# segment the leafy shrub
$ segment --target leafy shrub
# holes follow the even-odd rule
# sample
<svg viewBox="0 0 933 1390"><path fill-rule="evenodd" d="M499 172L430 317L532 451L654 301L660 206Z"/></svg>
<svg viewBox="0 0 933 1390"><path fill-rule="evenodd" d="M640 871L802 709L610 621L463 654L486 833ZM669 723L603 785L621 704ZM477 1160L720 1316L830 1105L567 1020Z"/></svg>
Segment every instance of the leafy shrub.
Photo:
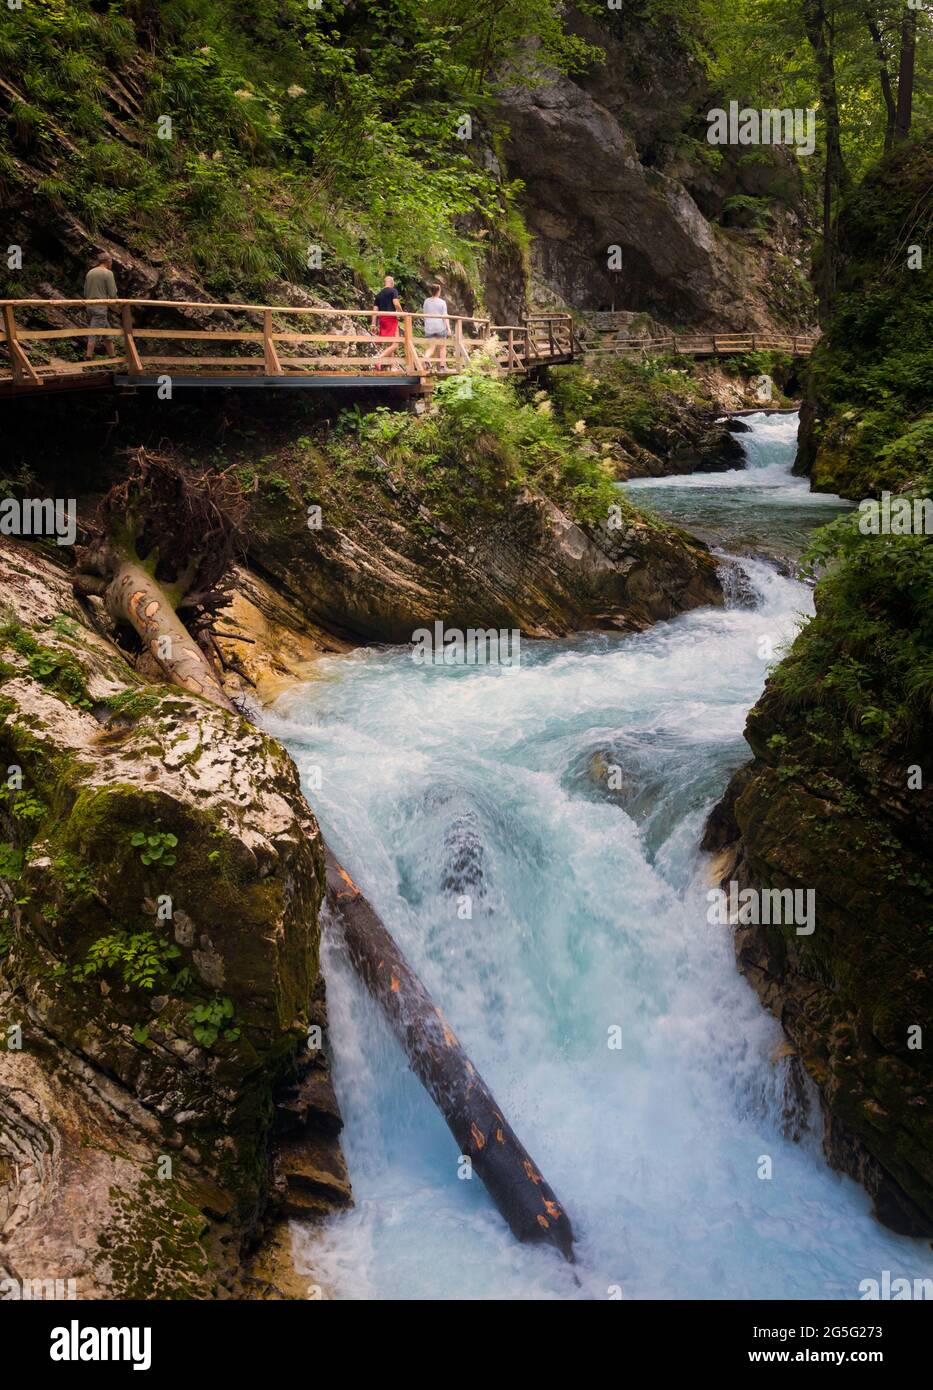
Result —
<svg viewBox="0 0 933 1390"><path fill-rule="evenodd" d="M196 1040L203 1047L210 1048L222 1034L225 1041L234 1042L240 1037L240 1030L232 1025L234 1014L234 1007L231 999L225 997L218 997L198 1005L188 1014L187 1019Z"/></svg>
<svg viewBox="0 0 933 1390"><path fill-rule="evenodd" d="M855 755L884 740L902 746L915 738L933 713L933 537L925 535L870 535L859 531L860 512L854 510L814 533L807 559L810 566L824 571L817 590L817 615L800 633L787 656L772 676L772 684L786 706L828 712L855 734L845 741ZM933 476L927 475L922 483L925 496L933 485Z"/></svg>
<svg viewBox="0 0 933 1390"><path fill-rule="evenodd" d="M116 973L126 989L134 988L151 991L157 982L167 978L169 962L181 954L180 949L175 943L149 930L133 933L123 930L97 939L89 948L84 962L72 968L72 977L78 982L108 971Z"/></svg>
<svg viewBox="0 0 933 1390"><path fill-rule="evenodd" d="M157 862L168 868L176 863L176 857L172 851L178 846L178 838L171 832L159 832L147 833L142 830L132 833L130 844L139 851L141 862L146 866Z"/></svg>

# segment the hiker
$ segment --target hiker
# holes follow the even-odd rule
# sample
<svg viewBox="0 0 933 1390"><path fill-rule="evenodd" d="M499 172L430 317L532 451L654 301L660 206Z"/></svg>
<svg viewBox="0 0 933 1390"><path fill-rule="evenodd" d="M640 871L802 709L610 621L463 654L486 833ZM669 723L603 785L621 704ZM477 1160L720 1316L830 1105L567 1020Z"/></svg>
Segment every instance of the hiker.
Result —
<svg viewBox="0 0 933 1390"><path fill-rule="evenodd" d="M401 312L401 305L395 285L394 278L387 274L384 278L384 286L374 297L374 308L372 316L372 328L375 333L378 323L378 337L395 341L374 359L375 370L380 370L380 364L398 351L398 333L399 323L397 315Z"/></svg>
<svg viewBox="0 0 933 1390"><path fill-rule="evenodd" d="M117 288L112 269L112 256L103 250L97 257L93 266L86 275L84 287L84 297L91 300L112 299L117 298ZM105 305L95 304L89 307L88 327L93 328L106 328L110 326L108 309ZM96 351L97 337L90 335L85 356L86 360L91 359ZM107 355L113 357L115 353L112 339L108 336L103 339Z"/></svg>
<svg viewBox="0 0 933 1390"><path fill-rule="evenodd" d="M450 333L447 304L441 296L441 283L434 282L429 285L429 296L424 301L422 311L424 318L424 334L428 341L422 360L426 364L433 360L437 362L439 370L446 370L447 360L447 339Z"/></svg>

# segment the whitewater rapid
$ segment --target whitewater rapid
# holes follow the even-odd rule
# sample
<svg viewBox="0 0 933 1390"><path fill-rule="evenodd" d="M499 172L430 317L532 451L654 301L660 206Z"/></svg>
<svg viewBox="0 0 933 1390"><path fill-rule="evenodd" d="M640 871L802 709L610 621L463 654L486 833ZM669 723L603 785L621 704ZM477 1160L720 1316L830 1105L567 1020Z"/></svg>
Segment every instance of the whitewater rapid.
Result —
<svg viewBox="0 0 933 1390"><path fill-rule="evenodd" d="M782 1134L787 1075L780 1030L736 971L728 928L708 925L704 858L697 848L706 814L748 752L741 735L746 713L761 691L770 659L812 610L811 590L758 554L797 549L806 530L838 511L838 499L816 500L791 473L796 416L751 416L747 470L645 481L629 491L685 524L695 514L718 549L743 557L740 606L695 611L632 638L593 634L559 642L523 642L518 670L418 666L407 648L369 650L321 661L317 679L285 694L267 723L290 746L329 843L375 906L443 1010L523 1141L569 1211L578 1240L575 1272L551 1248L518 1246L477 1179L459 1180L457 1146L347 962L335 931L324 934L330 1041L356 1205L321 1229L295 1223L296 1250L310 1280L339 1298L684 1298L858 1298L858 1283L885 1270L912 1278L933 1272L929 1246L894 1236L874 1220L864 1191L828 1169L819 1151L816 1114L797 1144ZM621 790L607 791L605 765L621 768ZM758 1177L767 1155L774 1176Z"/></svg>

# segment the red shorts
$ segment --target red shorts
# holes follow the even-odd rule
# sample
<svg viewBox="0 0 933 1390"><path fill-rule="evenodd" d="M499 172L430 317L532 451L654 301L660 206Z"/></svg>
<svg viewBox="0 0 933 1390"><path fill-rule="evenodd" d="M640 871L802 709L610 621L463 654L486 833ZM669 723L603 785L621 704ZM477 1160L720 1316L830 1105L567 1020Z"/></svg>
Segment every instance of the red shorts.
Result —
<svg viewBox="0 0 933 1390"><path fill-rule="evenodd" d="M398 336L398 318L394 315L380 315L378 318L378 336L381 338L392 338Z"/></svg>

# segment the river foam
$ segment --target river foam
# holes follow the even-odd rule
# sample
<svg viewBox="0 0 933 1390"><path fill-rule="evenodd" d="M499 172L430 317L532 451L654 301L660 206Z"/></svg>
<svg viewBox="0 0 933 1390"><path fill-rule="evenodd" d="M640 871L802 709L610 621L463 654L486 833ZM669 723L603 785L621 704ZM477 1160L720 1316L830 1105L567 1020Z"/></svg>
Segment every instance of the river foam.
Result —
<svg viewBox="0 0 933 1390"><path fill-rule="evenodd" d="M407 649L366 651L321 662L321 679L288 692L267 722L286 741L305 777L320 766L322 787L308 793L331 845L366 892L446 1014L515 1128L571 1215L579 1243L575 1273L550 1249L521 1247L514 1242L478 1180L458 1181L457 1146L344 957L337 932L327 931L324 952L334 1067L356 1206L321 1229L295 1224L297 1248L309 1272L332 1296L356 1298L608 1298L619 1288L624 1298L856 1298L860 1280L890 1272L912 1278L933 1271L928 1246L896 1237L873 1220L864 1191L828 1169L820 1154L814 1114L790 1099L781 1032L736 971L728 929L706 923L706 865L696 848L706 814L748 752L742 737L745 713L763 688L768 659L813 608L810 589L762 560L745 558L745 606L695 611L630 638L599 634L556 643L524 642L518 671L415 666ZM795 420L752 416L748 471L705 476L705 487L732 498L731 477L754 500L743 526L767 529L769 500L779 509L803 486L790 476ZM658 481L652 501L697 492L695 476ZM605 767L619 767L617 790L608 791ZM784 1137L790 1108L801 1139ZM773 1177L759 1178L763 1156L771 1159Z"/></svg>

